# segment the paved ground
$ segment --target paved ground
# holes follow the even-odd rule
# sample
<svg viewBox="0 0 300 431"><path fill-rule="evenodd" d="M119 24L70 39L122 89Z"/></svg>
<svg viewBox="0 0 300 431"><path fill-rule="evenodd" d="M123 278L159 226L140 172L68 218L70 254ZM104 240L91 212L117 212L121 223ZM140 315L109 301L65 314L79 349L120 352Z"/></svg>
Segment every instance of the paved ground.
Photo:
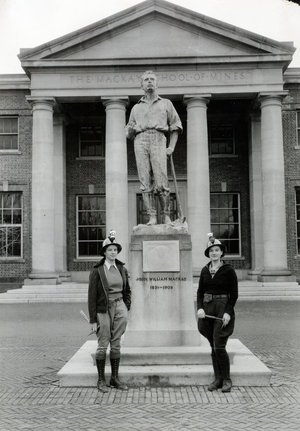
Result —
<svg viewBox="0 0 300 431"><path fill-rule="evenodd" d="M230 394L224 394L219 391L211 393L204 386L194 386L171 388L135 388L123 393L112 388L108 394L99 394L95 388L58 388L57 372L85 341L90 328L79 315L80 308L86 311L86 304L34 304L0 305L0 431L36 430L40 431L57 430L87 431L110 430L150 431L193 430L234 431L249 430L253 431L296 430L300 429L300 302L275 302L240 302L237 306L237 325L234 338L238 338L269 366L273 373L271 387L234 387Z"/></svg>

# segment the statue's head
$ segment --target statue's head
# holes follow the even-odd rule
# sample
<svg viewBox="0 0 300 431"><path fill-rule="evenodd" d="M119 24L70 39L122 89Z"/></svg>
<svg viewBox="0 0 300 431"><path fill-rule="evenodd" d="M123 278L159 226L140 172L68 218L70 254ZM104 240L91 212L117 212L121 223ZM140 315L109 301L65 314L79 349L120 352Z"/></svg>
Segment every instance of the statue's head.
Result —
<svg viewBox="0 0 300 431"><path fill-rule="evenodd" d="M141 86L144 91L155 91L157 87L157 78L154 72L150 70L146 70L141 77Z"/></svg>

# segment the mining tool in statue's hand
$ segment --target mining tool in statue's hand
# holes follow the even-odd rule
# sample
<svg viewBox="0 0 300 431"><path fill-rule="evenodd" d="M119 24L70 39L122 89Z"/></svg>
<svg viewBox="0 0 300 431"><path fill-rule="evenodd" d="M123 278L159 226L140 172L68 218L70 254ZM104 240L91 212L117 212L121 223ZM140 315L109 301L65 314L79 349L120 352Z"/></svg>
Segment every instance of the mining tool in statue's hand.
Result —
<svg viewBox="0 0 300 431"><path fill-rule="evenodd" d="M179 220L182 224L183 223L186 221L186 218L183 213L178 189L177 182L174 165L172 154L171 153L169 157L170 159L171 169L173 178L176 196L178 210Z"/></svg>

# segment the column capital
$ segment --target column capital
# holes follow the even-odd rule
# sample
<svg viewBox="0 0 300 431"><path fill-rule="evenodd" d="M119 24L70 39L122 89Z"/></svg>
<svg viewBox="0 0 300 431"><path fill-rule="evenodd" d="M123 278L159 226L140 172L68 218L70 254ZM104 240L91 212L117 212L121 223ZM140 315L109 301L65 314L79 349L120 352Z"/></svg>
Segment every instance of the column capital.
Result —
<svg viewBox="0 0 300 431"><path fill-rule="evenodd" d="M257 98L261 105L264 104L272 102L273 103L282 105L281 104L281 103L284 97L285 97L290 93L287 91L277 91L271 92L273 91L269 92L263 92L259 93Z"/></svg>
<svg viewBox="0 0 300 431"><path fill-rule="evenodd" d="M129 102L129 98L126 96L104 96L106 97L101 97L101 101L107 110L108 109L112 109L118 107L118 108L122 107L126 108Z"/></svg>
<svg viewBox="0 0 300 431"><path fill-rule="evenodd" d="M26 96L26 99L27 101L32 107L34 109L50 110L53 111L53 108L56 103L56 102L55 98L51 97L42 97Z"/></svg>
<svg viewBox="0 0 300 431"><path fill-rule="evenodd" d="M209 102L211 98L211 94L187 94L183 96L183 102L188 106L192 106L190 105L197 106L206 106Z"/></svg>

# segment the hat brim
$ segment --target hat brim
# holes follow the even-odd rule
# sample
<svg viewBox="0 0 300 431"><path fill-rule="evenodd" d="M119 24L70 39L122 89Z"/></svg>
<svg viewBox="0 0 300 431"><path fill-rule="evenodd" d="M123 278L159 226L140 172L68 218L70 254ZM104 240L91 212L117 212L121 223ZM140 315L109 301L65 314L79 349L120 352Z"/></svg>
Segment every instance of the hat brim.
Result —
<svg viewBox="0 0 300 431"><path fill-rule="evenodd" d="M118 253L120 253L122 249L122 246L120 244L116 243L110 243L112 244L108 244L103 247L102 248L100 252L101 257L102 256L105 256L104 251L105 253L105 251L109 246L113 245L117 247Z"/></svg>
<svg viewBox="0 0 300 431"><path fill-rule="evenodd" d="M225 255L225 246L222 244L214 244L206 248L206 250L204 252L205 256L209 258L209 251L212 247L216 246L220 247L220 248L222 252L221 258L222 257Z"/></svg>

